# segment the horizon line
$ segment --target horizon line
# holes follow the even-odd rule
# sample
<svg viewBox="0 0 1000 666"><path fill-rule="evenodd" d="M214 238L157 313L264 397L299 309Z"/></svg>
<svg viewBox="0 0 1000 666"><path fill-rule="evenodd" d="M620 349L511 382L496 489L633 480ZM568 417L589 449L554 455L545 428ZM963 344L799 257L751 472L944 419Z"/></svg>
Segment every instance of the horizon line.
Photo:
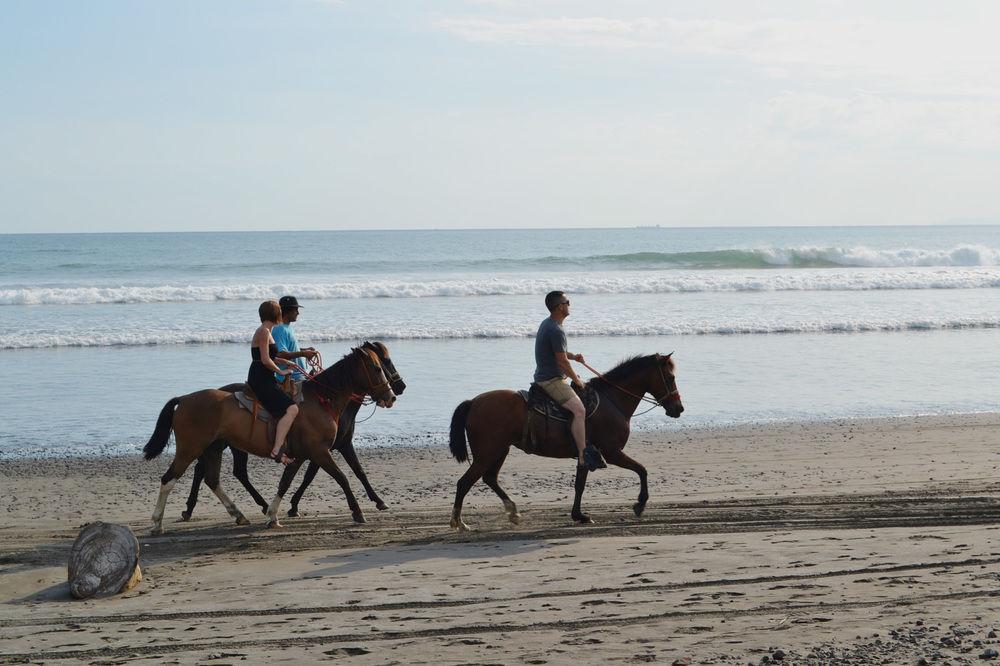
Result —
<svg viewBox="0 0 1000 666"><path fill-rule="evenodd" d="M779 224L761 225L720 225L678 226L661 224L599 227L429 227L410 228L390 227L362 228L305 229L217 229L183 230L115 231L48 231L14 232L0 231L0 236L77 235L153 234L200 234L223 233L239 234L274 233L344 232L352 233L394 231L433 232L462 231L576 231L599 230L667 229L680 230L709 229L744 229L807 228L894 228L921 227L1000 226L1000 221L978 222L955 222L883 224L834 224L812 225Z"/></svg>

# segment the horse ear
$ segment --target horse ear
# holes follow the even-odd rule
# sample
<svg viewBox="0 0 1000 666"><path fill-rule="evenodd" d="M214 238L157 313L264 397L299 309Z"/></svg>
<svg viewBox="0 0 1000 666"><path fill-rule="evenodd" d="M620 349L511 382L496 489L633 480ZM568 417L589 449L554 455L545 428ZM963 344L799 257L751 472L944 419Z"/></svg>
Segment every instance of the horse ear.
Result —
<svg viewBox="0 0 1000 666"><path fill-rule="evenodd" d="M670 359L672 356L674 352L673 350L664 357L666 359Z"/></svg>

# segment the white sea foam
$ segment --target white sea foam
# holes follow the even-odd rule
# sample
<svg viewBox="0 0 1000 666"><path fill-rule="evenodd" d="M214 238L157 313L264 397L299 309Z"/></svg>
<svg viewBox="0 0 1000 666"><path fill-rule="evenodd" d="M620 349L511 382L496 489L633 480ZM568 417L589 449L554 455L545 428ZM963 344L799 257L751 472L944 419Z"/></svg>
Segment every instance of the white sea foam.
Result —
<svg viewBox="0 0 1000 666"><path fill-rule="evenodd" d="M42 287L0 289L0 305L64 305L264 300L280 293L296 293L300 299L325 300L371 298L412 298L533 295L572 284L575 294L642 294L708 292L843 291L1000 288L1000 268L905 269L852 270L700 271L657 271L594 275L564 274L554 277L467 278L438 280L400 279L366 280L320 283L197 285Z"/></svg>
<svg viewBox="0 0 1000 666"><path fill-rule="evenodd" d="M908 319L872 318L802 321L734 321L719 323L632 323L589 325L574 325L573 336L615 337L620 336L775 334L880 332L1000 328L1000 316L994 317L961 317ZM248 333L243 330L183 332L175 331L128 331L73 333L8 333L0 335L0 349L176 345L195 344L249 344ZM345 341L354 342L365 339L394 340L433 340L530 337L536 334L536 326L521 325L505 326L459 327L442 324L407 328L364 329L354 328L309 332L309 343L319 343Z"/></svg>

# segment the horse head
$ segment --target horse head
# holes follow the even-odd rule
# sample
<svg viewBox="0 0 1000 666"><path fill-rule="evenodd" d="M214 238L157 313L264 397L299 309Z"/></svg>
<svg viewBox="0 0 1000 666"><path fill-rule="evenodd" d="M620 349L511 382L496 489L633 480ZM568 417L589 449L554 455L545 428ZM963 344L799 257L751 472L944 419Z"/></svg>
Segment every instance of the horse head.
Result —
<svg viewBox="0 0 1000 666"><path fill-rule="evenodd" d="M673 352L663 356L656 354L655 358L659 376L653 379L650 392L664 409L667 415L673 418L678 418L684 410L679 391L677 387L675 373L675 363L672 357Z"/></svg>
<svg viewBox="0 0 1000 666"><path fill-rule="evenodd" d="M361 360L356 364L355 373L355 379L360 385L365 387L363 392L372 397L380 407L391 408L396 400L396 396L393 391L390 383L386 376L379 354L374 350L361 346L353 349L351 354Z"/></svg>
<svg viewBox="0 0 1000 666"><path fill-rule="evenodd" d="M374 342L365 341L361 348L373 351L379 358L386 378L389 382L392 390L397 396L402 395L405 390L406 386L395 367L393 362L390 357L389 351L387 347L384 343L378 341Z"/></svg>

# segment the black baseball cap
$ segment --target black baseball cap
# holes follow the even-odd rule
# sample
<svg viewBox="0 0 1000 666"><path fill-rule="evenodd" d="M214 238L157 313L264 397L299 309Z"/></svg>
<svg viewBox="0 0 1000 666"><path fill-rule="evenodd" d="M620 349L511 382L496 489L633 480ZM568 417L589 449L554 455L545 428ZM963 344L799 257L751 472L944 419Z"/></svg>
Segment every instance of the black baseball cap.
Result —
<svg viewBox="0 0 1000 666"><path fill-rule="evenodd" d="M279 305L283 310L288 309L297 308L301 308L295 296L282 296L279 300Z"/></svg>

